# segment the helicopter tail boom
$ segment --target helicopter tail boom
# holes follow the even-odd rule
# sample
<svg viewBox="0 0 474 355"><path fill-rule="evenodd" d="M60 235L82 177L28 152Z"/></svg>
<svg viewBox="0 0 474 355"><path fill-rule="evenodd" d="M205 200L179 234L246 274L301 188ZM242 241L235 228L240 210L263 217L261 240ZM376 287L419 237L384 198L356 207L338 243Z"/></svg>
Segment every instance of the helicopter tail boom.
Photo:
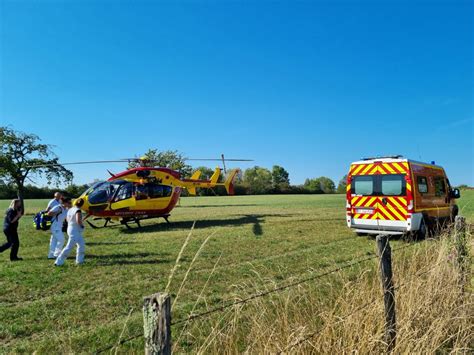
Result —
<svg viewBox="0 0 474 355"><path fill-rule="evenodd" d="M240 170L236 169L230 172L227 178L223 184L218 182L221 172L220 168L216 168L213 174L209 180L203 180L193 179L197 174L197 172L193 175L191 179L187 179L181 180L181 187L186 188L191 195L196 195L196 188L212 188L218 186L224 186L226 190L229 195L234 195L234 187L233 183L235 178Z"/></svg>

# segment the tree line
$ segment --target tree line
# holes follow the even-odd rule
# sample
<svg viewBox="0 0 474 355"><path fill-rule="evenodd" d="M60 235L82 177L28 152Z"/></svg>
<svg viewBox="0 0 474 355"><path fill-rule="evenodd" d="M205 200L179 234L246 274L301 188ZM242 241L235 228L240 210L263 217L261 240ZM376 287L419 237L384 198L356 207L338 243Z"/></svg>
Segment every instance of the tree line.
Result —
<svg viewBox="0 0 474 355"><path fill-rule="evenodd" d="M271 170L263 167L257 166L246 169L237 177L235 184L235 195L242 195L282 194L322 194L345 193L346 185L346 177L341 178L336 188L335 183L329 178L323 176L306 180L303 185L291 185L288 171L283 167L278 165L274 165ZM203 189L198 192L199 195L225 195L225 189L221 187L211 190ZM205 167L199 167L203 178L208 178L214 173L212 169Z"/></svg>
<svg viewBox="0 0 474 355"><path fill-rule="evenodd" d="M242 195L283 194L319 194L344 193L345 189L345 182L341 181L336 189L333 181L326 177L322 177L311 179L307 179L303 185L291 185L289 181L289 174L283 167L275 166L271 170L257 166L244 170L237 179L235 186L235 195ZM45 186L41 187L30 184L26 184L23 188L23 197L27 199L42 199L51 198L57 190L68 196L75 197L79 196L92 184L70 184L65 187L57 187ZM0 180L0 199L12 199L17 197L18 192L15 184L7 184ZM212 189L198 189L197 195L201 196L222 196L227 194L224 187L218 186ZM202 173L202 178L207 179L212 175L213 169L206 167L200 167L194 170L200 170ZM221 177L222 182L226 177ZM188 195L185 191L183 195Z"/></svg>
<svg viewBox="0 0 474 355"><path fill-rule="evenodd" d="M0 127L0 199L22 198L50 198L55 191L59 190L70 196L78 196L88 188L88 184L82 185L72 184L73 173L59 163L59 159L55 154L51 145L42 143L37 135L16 131L9 127ZM345 177L340 181L337 187L331 179L323 176L307 180L301 185L291 185L288 171L283 167L275 165L271 170L263 167L257 166L245 170L239 175L235 184L235 193L239 195L270 194L327 194L345 191ZM138 160L129 162L128 168L139 166L151 166L166 167L180 172L184 177L188 177L196 170L201 170L203 179L209 179L214 171L207 167L201 167L194 169L188 164L184 155L176 151L159 151L155 149L150 149ZM198 195L226 195L223 187L217 187L213 189L201 189ZM38 187L35 182L37 178L45 178L49 185L45 187ZM54 183L67 187L62 189L54 188ZM226 177L220 177L222 181Z"/></svg>
<svg viewBox="0 0 474 355"><path fill-rule="evenodd" d="M23 187L23 197L26 199L43 199L52 198L53 194L58 191L62 192L64 195L72 197L77 197L81 195L89 186L89 184L79 185L74 184L70 184L66 187L62 188L54 187L47 187L49 186L40 187L28 184ZM0 182L0 199L12 199L17 197L18 193L16 186L11 184L7 185L3 182Z"/></svg>

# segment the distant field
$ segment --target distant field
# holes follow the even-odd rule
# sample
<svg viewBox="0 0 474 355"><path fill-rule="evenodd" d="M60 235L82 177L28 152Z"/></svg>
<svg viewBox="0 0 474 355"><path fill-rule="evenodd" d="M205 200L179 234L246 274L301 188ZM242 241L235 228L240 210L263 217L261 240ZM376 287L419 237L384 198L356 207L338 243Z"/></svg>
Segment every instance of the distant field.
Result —
<svg viewBox="0 0 474 355"><path fill-rule="evenodd" d="M195 220L197 224L170 288L172 294L176 294L195 253L208 236L212 235L194 264L177 302L173 318L182 318L190 312L199 294L204 295L205 303L200 301L196 308L201 309L245 292L241 287L246 284L259 285L286 280L292 276L332 267L336 264L374 252L374 240L355 236L345 225L344 196L340 195L251 196L183 198L171 217L172 224L145 222L142 230L130 231L121 226L99 230L86 229L86 265L75 267L72 258L61 268L54 268L52 262L46 259L49 237L49 233L33 230L31 215L45 207L47 200L25 200L27 216L22 220L20 229L21 245L20 254L25 260L19 263L9 263L6 253L0 255L0 352L90 352L117 341L123 329L125 338L142 331L141 305L143 296L164 290L179 251ZM470 222L474 221L474 191L463 191L459 203L462 213ZM142 352L144 339L139 338L123 345L120 350ZM334 285L325 278L320 287L321 296ZM191 350L200 339L188 340L180 350ZM0 209L5 209L9 201L0 201ZM405 242L394 240L394 248Z"/></svg>

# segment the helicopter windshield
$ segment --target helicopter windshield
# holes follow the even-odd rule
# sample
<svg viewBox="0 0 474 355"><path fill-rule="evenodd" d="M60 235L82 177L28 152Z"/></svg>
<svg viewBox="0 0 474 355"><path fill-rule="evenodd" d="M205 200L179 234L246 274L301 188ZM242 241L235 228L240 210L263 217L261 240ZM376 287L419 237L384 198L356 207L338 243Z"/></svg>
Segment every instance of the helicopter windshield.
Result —
<svg viewBox="0 0 474 355"><path fill-rule="evenodd" d="M99 181L101 182L96 182L94 183L88 188L87 189L83 194L86 195L88 195L95 189L100 185L106 183L103 181Z"/></svg>
<svg viewBox="0 0 474 355"><path fill-rule="evenodd" d="M113 197L120 186L126 183L126 181L120 180L105 182L95 185L92 190L88 196L89 204L97 204L106 203L110 201Z"/></svg>

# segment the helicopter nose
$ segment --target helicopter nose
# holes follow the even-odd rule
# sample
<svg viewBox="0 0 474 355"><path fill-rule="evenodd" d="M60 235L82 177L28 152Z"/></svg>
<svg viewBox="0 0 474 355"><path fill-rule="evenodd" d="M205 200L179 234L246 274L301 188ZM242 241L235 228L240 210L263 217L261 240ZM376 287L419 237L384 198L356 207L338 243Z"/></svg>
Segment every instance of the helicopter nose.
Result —
<svg viewBox="0 0 474 355"><path fill-rule="evenodd" d="M82 210L86 212L88 212L90 205L88 200L88 196L80 196L79 198L75 199L72 200L73 207L78 199L82 199L83 201L83 205L79 208Z"/></svg>
<svg viewBox="0 0 474 355"><path fill-rule="evenodd" d="M84 202L82 207L80 208L83 210L87 212L89 209L90 203L89 205L88 196L83 196L82 198Z"/></svg>

